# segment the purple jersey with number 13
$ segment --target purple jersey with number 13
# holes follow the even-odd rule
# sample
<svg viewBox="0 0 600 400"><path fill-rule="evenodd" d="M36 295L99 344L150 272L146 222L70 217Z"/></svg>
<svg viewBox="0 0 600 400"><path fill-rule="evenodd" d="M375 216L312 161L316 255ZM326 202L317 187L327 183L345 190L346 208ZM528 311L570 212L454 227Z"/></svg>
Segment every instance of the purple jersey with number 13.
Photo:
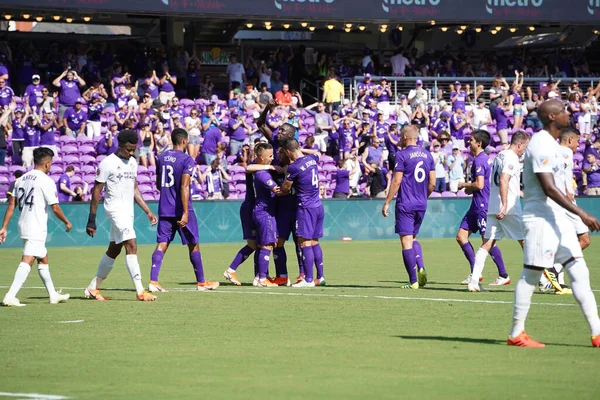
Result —
<svg viewBox="0 0 600 400"><path fill-rule="evenodd" d="M431 153L419 146L408 146L396 154L396 163L394 171L403 173L403 177L397 197L397 208L413 211L426 211L427 205L429 178L429 172L435 170L434 160Z"/></svg>
<svg viewBox="0 0 600 400"><path fill-rule="evenodd" d="M319 198L318 157L317 155L307 155L298 159L289 166L287 172L286 179L294 182L295 187L298 200L298 206L305 208L315 208L321 206L321 202Z"/></svg>
<svg viewBox="0 0 600 400"><path fill-rule="evenodd" d="M158 181L160 193L159 212L159 217L181 217L183 213L181 194L181 182L183 174L192 176L194 171L195 162L190 156L179 150L167 150L158 157L157 167ZM192 213L193 209L190 196L188 207L189 212Z"/></svg>

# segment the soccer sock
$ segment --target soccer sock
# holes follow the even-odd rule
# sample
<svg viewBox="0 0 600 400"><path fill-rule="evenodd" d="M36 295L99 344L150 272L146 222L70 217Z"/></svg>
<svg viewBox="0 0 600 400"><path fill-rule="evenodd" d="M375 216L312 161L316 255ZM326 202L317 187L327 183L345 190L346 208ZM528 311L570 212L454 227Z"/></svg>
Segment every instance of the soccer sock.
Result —
<svg viewBox="0 0 600 400"><path fill-rule="evenodd" d="M258 252L259 254L258 264L259 266L259 279L262 280L266 279L268 272L269 263L271 250L266 248L260 248Z"/></svg>
<svg viewBox="0 0 600 400"><path fill-rule="evenodd" d="M419 271L423 269L424 269L424 264L423 253L422 248L420 244L417 240L413 240L413 250L415 251L417 267Z"/></svg>
<svg viewBox="0 0 600 400"><path fill-rule="evenodd" d="M474 250L470 242L464 243L466 244L461 245L461 248L470 265L471 274L473 271L475 259L475 255Z"/></svg>
<svg viewBox="0 0 600 400"><path fill-rule="evenodd" d="M585 260L582 258L577 258L576 260L567 266L567 272L569 275L571 281L571 285L574 297L579 304L586 320L589 324L592 336L600 335L600 321L595 297L591 289L589 277L589 272Z"/></svg>
<svg viewBox="0 0 600 400"><path fill-rule="evenodd" d="M557 280L560 285L565 285L565 281L564 276L565 276L564 269L557 275Z"/></svg>
<svg viewBox="0 0 600 400"><path fill-rule="evenodd" d="M535 286L539 281L544 271L524 268L521 276L516 285L514 298L513 323L511 331L509 335L512 339L517 336L525 329L525 322L531 303L531 299L535 290Z"/></svg>
<svg viewBox="0 0 600 400"><path fill-rule="evenodd" d="M131 278L134 284L136 292L138 295L144 292L144 290L141 279L141 274L137 256L136 254L130 254L126 256L126 266L129 272Z"/></svg>
<svg viewBox="0 0 600 400"><path fill-rule="evenodd" d="M194 251L189 254L190 261L193 267L196 279L196 282L200 283L204 283L205 281L203 267L202 259L200 251Z"/></svg>
<svg viewBox="0 0 600 400"><path fill-rule="evenodd" d="M313 282L314 278L314 268L313 270L314 263L314 254L312 246L305 246L301 248L303 257L304 273L304 278L307 283Z"/></svg>
<svg viewBox="0 0 600 400"><path fill-rule="evenodd" d="M493 260L497 267L499 276L503 278L507 278L508 277L502 256L502 253L498 246L493 246L489 253L489 254Z"/></svg>
<svg viewBox="0 0 600 400"><path fill-rule="evenodd" d="M257 279L259 275L259 264L260 252L258 248L254 253L254 275Z"/></svg>
<svg viewBox="0 0 600 400"><path fill-rule="evenodd" d="M158 279L164 256L163 252L159 250L155 250L152 255L152 264L151 268L150 281L158 282Z"/></svg>
<svg viewBox="0 0 600 400"><path fill-rule="evenodd" d="M479 282L479 278L481 277L485 264L487 258L489 253L484 248L479 248L476 254L475 259L474 267L472 271L472 282Z"/></svg>
<svg viewBox="0 0 600 400"><path fill-rule="evenodd" d="M98 289L103 280L105 280L108 275L111 271L114 265L115 259L110 258L108 255L104 254L101 260L100 260L97 272L95 276L88 287L90 289Z"/></svg>
<svg viewBox="0 0 600 400"><path fill-rule="evenodd" d="M303 276L305 275L304 268L303 254L300 246L298 242L296 240L295 245L296 253L299 269L299 276Z"/></svg>
<svg viewBox="0 0 600 400"><path fill-rule="evenodd" d="M275 247L273 250L273 255L277 277L287 277L288 273L287 268L287 254L284 247Z"/></svg>
<svg viewBox="0 0 600 400"><path fill-rule="evenodd" d="M23 285L27 278L31 270L31 266L27 263L21 262L18 267L15 273L14 279L9 290L6 295L7 298L11 298L16 297L16 295Z"/></svg>
<svg viewBox="0 0 600 400"><path fill-rule="evenodd" d="M405 268L409 276L410 282L412 284L417 283L416 264L416 257L415 252L413 248L410 249L402 250L402 254Z"/></svg>
<svg viewBox="0 0 600 400"><path fill-rule="evenodd" d="M321 248L319 243L316 243L318 244L312 246L314 256L315 264L317 271L317 279L320 279L324 277L324 264L322 248Z"/></svg>
<svg viewBox="0 0 600 400"><path fill-rule="evenodd" d="M235 272L240 265L255 251L249 246L247 245L242 248L239 251L236 255L231 264L228 271L231 272Z"/></svg>
<svg viewBox="0 0 600 400"><path fill-rule="evenodd" d="M46 288L49 295L51 296L55 294L56 292L50 273L48 264L38 264L38 273Z"/></svg>

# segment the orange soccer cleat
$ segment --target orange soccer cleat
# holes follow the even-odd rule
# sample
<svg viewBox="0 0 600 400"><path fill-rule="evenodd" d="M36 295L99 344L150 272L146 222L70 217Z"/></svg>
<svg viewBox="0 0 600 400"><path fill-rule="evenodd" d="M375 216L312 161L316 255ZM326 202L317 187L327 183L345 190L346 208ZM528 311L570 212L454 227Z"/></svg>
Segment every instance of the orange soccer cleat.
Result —
<svg viewBox="0 0 600 400"><path fill-rule="evenodd" d="M207 280L204 282L198 282L197 285L197 290L200 291L204 291L213 290L219 287L220 283L218 282L212 282Z"/></svg>
<svg viewBox="0 0 600 400"><path fill-rule="evenodd" d="M290 286L291 284L289 278L285 277L278 277L274 278L270 278L269 280L270 282L275 284L278 286Z"/></svg>
<svg viewBox="0 0 600 400"><path fill-rule="evenodd" d="M538 342L534 340L528 335L523 330L517 337L513 338L508 337L507 344L510 346L526 347L537 348L544 348L545 344Z"/></svg>
<svg viewBox="0 0 600 400"><path fill-rule="evenodd" d="M143 291L142 293L136 295L137 300L148 302L156 300L157 298L156 296L147 291Z"/></svg>
<svg viewBox="0 0 600 400"><path fill-rule="evenodd" d="M242 284L238 279L235 272L229 272L226 270L223 274L224 278L228 280L235 285L239 286L243 285Z"/></svg>
<svg viewBox="0 0 600 400"><path fill-rule="evenodd" d="M100 301L110 300L108 299L110 298L105 297L100 294L100 289L96 289L86 288L84 291L84 297L87 299L94 299Z"/></svg>
<svg viewBox="0 0 600 400"><path fill-rule="evenodd" d="M591 339L593 348L594 347L600 347L600 335L596 335L598 336L593 336Z"/></svg>

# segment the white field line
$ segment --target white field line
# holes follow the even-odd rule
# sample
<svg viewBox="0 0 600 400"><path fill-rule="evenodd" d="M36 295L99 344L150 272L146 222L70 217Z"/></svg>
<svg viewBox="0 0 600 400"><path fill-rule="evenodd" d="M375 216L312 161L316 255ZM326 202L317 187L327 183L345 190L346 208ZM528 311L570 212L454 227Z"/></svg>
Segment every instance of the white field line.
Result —
<svg viewBox="0 0 600 400"><path fill-rule="evenodd" d="M513 305L512 301L469 299L436 298L418 297L394 296L372 295L337 294L317 293L310 293L310 289L303 289L307 292L299 291L279 292L268 289L245 290L241 289L224 290L221 288L210 293L231 294L273 295L276 296L293 296L316 297L342 298L361 299L403 300L410 301L469 303ZM578 304L561 303L532 302L532 305L567 307L573 307ZM172 292L197 292L197 289L171 288L165 288ZM130 290L123 288L103 288L107 291L114 290ZM45 289L45 287L24 287L24 289ZM68 290L83 290L86 288L72 288L62 288ZM0 288L8 288L1 285Z"/></svg>
<svg viewBox="0 0 600 400"><path fill-rule="evenodd" d="M85 321L82 319L80 320L74 320L60 321L56 322L59 323L64 324L75 323L80 323Z"/></svg>
<svg viewBox="0 0 600 400"><path fill-rule="evenodd" d="M0 392L0 397L14 397L38 400L60 400L69 399L69 397L58 395L43 394L31 393L20 393L4 392Z"/></svg>

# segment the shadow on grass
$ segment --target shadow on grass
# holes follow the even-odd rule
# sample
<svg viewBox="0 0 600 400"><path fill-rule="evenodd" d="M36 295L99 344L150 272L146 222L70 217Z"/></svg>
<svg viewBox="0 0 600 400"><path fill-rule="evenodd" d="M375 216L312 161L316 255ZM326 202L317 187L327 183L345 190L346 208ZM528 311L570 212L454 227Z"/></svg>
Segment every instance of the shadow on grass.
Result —
<svg viewBox="0 0 600 400"><path fill-rule="evenodd" d="M483 338L463 337L439 336L427 336L417 335L413 336L409 335L393 335L392 337L409 340L427 340L436 341L453 342L472 343L481 344L498 345L507 346L506 340L490 339ZM576 347L588 348L589 346L575 344L557 343L552 343L544 342L548 346Z"/></svg>

